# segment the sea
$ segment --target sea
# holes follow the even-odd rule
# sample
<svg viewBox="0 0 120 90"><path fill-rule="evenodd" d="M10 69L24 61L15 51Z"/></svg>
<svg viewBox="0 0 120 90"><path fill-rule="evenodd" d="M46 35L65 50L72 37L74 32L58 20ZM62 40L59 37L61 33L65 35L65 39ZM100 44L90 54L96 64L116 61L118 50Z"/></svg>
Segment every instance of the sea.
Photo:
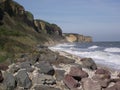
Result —
<svg viewBox="0 0 120 90"><path fill-rule="evenodd" d="M49 48L52 49L53 49L57 51L62 51L78 56L83 58L86 57L91 58L98 64L105 65L105 66L119 70L120 70L120 42L94 42L90 43L69 43L59 44L55 46Z"/></svg>

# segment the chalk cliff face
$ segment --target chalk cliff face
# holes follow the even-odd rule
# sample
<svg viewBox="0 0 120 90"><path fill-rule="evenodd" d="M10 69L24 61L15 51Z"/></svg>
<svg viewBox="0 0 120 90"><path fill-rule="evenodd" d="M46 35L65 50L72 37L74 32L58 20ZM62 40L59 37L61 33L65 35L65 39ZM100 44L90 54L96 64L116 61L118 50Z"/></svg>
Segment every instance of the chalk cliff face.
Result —
<svg viewBox="0 0 120 90"><path fill-rule="evenodd" d="M88 36L81 35L72 33L67 33L65 34L64 35L64 36L68 42L92 42L92 37Z"/></svg>

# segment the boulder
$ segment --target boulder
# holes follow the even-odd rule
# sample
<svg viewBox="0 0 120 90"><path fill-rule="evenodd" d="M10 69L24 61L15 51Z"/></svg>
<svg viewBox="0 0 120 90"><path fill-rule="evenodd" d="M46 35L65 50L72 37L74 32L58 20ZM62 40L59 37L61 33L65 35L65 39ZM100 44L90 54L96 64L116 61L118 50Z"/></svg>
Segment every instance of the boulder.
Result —
<svg viewBox="0 0 120 90"><path fill-rule="evenodd" d="M21 70L22 69L26 69L26 71L31 72L35 69L32 68L32 63L29 61L24 61L26 62L22 62L20 65Z"/></svg>
<svg viewBox="0 0 120 90"><path fill-rule="evenodd" d="M120 90L120 82L116 82L118 83L114 83L116 84L112 86L105 89L106 90Z"/></svg>
<svg viewBox="0 0 120 90"><path fill-rule="evenodd" d="M11 73L14 73L18 71L20 68L19 66L14 63L10 65L9 64L9 69L7 70Z"/></svg>
<svg viewBox="0 0 120 90"><path fill-rule="evenodd" d="M102 89L99 83L90 79L91 78L84 78L83 80L82 78L82 82L83 90L102 90Z"/></svg>
<svg viewBox="0 0 120 90"><path fill-rule="evenodd" d="M56 84L56 82L54 78L50 75L48 75L40 74L36 72L35 74L34 72L34 76L32 78L33 85L34 84L47 85L52 85Z"/></svg>
<svg viewBox="0 0 120 90"><path fill-rule="evenodd" d="M73 78L79 81L83 78L84 78L88 77L88 73L82 70L78 67L71 67L70 70L69 75L71 75L73 77L75 77Z"/></svg>
<svg viewBox="0 0 120 90"><path fill-rule="evenodd" d="M15 78L11 73L5 72L4 75L4 79L3 83L6 89L7 90L14 90L15 86L16 88L16 83Z"/></svg>
<svg viewBox="0 0 120 90"><path fill-rule="evenodd" d="M95 73L96 74L109 74L111 73L107 70L103 69L97 69Z"/></svg>
<svg viewBox="0 0 120 90"><path fill-rule="evenodd" d="M0 82L1 84L4 79L1 71L0 72Z"/></svg>
<svg viewBox="0 0 120 90"><path fill-rule="evenodd" d="M26 70L20 70L15 77L16 77L17 85L21 87L24 87L24 89L28 89L32 86L32 82L29 77Z"/></svg>
<svg viewBox="0 0 120 90"><path fill-rule="evenodd" d="M35 66L40 69L40 73L51 75L54 75L55 71L51 64L47 62L43 61L42 61L37 64Z"/></svg>
<svg viewBox="0 0 120 90"><path fill-rule="evenodd" d="M55 76L57 81L59 81L63 80L65 71L63 70L55 70Z"/></svg>
<svg viewBox="0 0 120 90"><path fill-rule="evenodd" d="M108 86L110 83L110 79L106 79L104 80L98 80L98 82L102 88L104 88L108 87Z"/></svg>
<svg viewBox="0 0 120 90"><path fill-rule="evenodd" d="M71 88L76 88L80 86L79 82L76 80L71 76L67 74L67 76L66 74L63 80L63 81L68 88L73 89Z"/></svg>
<svg viewBox="0 0 120 90"><path fill-rule="evenodd" d="M56 88L44 85L36 85L32 88L34 88L34 90L61 90L58 88Z"/></svg>
<svg viewBox="0 0 120 90"><path fill-rule="evenodd" d="M97 78L102 80L106 79L110 79L111 77L111 75L109 71L102 69L97 69L95 73L95 76L92 76L97 79Z"/></svg>
<svg viewBox="0 0 120 90"><path fill-rule="evenodd" d="M71 64L75 63L75 60L62 56L59 55L57 59L55 64L62 64L60 63L67 64Z"/></svg>
<svg viewBox="0 0 120 90"><path fill-rule="evenodd" d="M97 69L97 65L95 63L92 59L93 58L83 58L79 61L81 62L83 67L86 68L93 70L96 70Z"/></svg>

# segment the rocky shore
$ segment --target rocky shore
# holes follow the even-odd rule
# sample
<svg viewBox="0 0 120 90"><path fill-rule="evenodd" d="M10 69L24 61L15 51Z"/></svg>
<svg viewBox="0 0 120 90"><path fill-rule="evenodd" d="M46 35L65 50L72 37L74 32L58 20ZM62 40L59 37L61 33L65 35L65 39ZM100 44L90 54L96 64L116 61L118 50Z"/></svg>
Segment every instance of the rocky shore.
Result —
<svg viewBox="0 0 120 90"><path fill-rule="evenodd" d="M90 58L82 58L63 52L59 52L53 51L49 49L46 47L42 46L43 47L39 47L37 50L38 53L33 55L25 54L21 55L21 57L16 59L17 62L16 62L8 66L4 65L0 65L0 90L120 90L120 73L118 72L110 72L112 71L105 68L99 67L98 67L94 61Z"/></svg>

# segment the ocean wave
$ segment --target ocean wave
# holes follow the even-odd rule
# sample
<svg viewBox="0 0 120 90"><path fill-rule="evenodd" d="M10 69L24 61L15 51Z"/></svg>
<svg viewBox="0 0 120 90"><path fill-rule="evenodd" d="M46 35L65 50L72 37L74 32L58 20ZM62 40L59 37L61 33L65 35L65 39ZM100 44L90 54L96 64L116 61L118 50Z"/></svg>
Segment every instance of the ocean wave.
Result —
<svg viewBox="0 0 120 90"><path fill-rule="evenodd" d="M107 48L103 51L110 52L120 52L120 48L113 47L115 48Z"/></svg>
<svg viewBox="0 0 120 90"><path fill-rule="evenodd" d="M89 49L95 49L99 47L99 46L94 45L89 47L87 48Z"/></svg>

